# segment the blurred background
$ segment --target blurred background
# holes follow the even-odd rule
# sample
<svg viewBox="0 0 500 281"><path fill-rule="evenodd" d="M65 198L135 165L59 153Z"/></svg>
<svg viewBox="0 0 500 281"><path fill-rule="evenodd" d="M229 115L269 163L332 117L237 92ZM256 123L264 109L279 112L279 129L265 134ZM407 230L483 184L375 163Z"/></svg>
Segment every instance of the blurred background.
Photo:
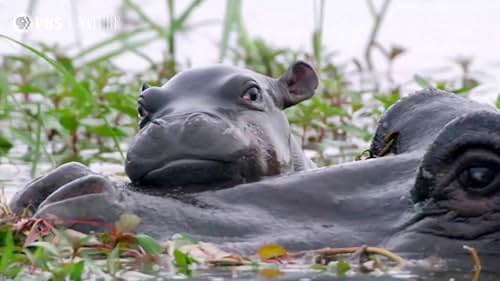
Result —
<svg viewBox="0 0 500 281"><path fill-rule="evenodd" d="M403 96L422 88L434 87L499 107L500 81L500 0L409 0L401 1L379 0L326 1L286 0L176 0L156 1L150 0L76 1L52 0L0 1L0 187L5 187L8 196L30 179L57 165L69 161L79 161L104 174L123 179L122 164L128 141L137 131L136 101L142 82L160 85L177 72L188 68L216 63L239 65L275 77L281 75L294 60L302 59L314 64L321 77L321 87L313 99L288 110L287 114L295 132L309 156L322 166L362 158L379 118L386 109Z"/></svg>

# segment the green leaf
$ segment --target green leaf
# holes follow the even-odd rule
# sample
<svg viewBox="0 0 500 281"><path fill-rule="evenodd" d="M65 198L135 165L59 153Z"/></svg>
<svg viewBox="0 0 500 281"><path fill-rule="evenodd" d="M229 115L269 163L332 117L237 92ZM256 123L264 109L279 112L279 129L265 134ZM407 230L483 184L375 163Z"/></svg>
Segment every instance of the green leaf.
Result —
<svg viewBox="0 0 500 281"><path fill-rule="evenodd" d="M417 74L415 74L414 77L415 82L421 87L424 88L431 88L433 87L431 83L427 80L425 79L421 76Z"/></svg>
<svg viewBox="0 0 500 281"><path fill-rule="evenodd" d="M67 130L72 134L74 134L76 131L79 125L79 122L77 118L72 112L68 111L63 111L59 119L59 124L60 122L61 126Z"/></svg>
<svg viewBox="0 0 500 281"><path fill-rule="evenodd" d="M390 95L375 95L374 98L383 104L385 110L386 109L387 109L395 103L400 99L400 93L399 89L393 89Z"/></svg>
<svg viewBox="0 0 500 281"><path fill-rule="evenodd" d="M478 81L474 80L470 80L468 84L463 86L464 87L451 91L454 93L458 95L464 95L468 93L475 88L480 85Z"/></svg>
<svg viewBox="0 0 500 281"><path fill-rule="evenodd" d="M185 234L180 234L180 238L177 240L180 240L186 242L186 244L197 244L200 242L198 241L190 236L191 235Z"/></svg>
<svg viewBox="0 0 500 281"><path fill-rule="evenodd" d="M120 247L118 246L116 246L109 255L107 261L107 267L110 274L114 274L119 270L120 262L119 257L120 259Z"/></svg>
<svg viewBox="0 0 500 281"><path fill-rule="evenodd" d="M42 249L47 252L50 253L55 256L59 257L60 255L60 253L56 246L48 242L42 241L37 241L28 245L27 247L34 247Z"/></svg>
<svg viewBox="0 0 500 281"><path fill-rule="evenodd" d="M44 90L40 89L40 88L28 85L21 85L18 87L18 91L21 93L29 94L34 93L44 93Z"/></svg>
<svg viewBox="0 0 500 281"><path fill-rule="evenodd" d="M82 260L74 264L73 265L69 275L70 275L70 279L74 281L81 281L84 268L84 261Z"/></svg>
<svg viewBox="0 0 500 281"><path fill-rule="evenodd" d="M436 88L439 90L446 91L448 86L446 81L437 81L436 84Z"/></svg>
<svg viewBox="0 0 500 281"><path fill-rule="evenodd" d="M13 146L13 144L8 140L4 136L0 135L0 156L2 156L8 153L8 152Z"/></svg>
<svg viewBox="0 0 500 281"><path fill-rule="evenodd" d="M163 250L163 249L159 243L151 237L145 234L140 234L136 235L136 239L137 239L139 244L143 247L146 252L147 253L154 256L158 256L162 254Z"/></svg>
<svg viewBox="0 0 500 281"><path fill-rule="evenodd" d="M48 265L50 258L51 257L46 254L47 251L43 249L45 248L39 247L37 247L33 255L33 263L35 264L43 270L46 271L50 270Z"/></svg>
<svg viewBox="0 0 500 281"><path fill-rule="evenodd" d="M138 114L137 109L137 103L136 98L131 95L127 95L122 93L110 92L112 93L106 93L103 97L107 100L110 107L115 109L122 113L123 113L133 118L137 118Z"/></svg>
<svg viewBox="0 0 500 281"><path fill-rule="evenodd" d="M192 264L196 261L195 260L186 254L181 251L177 249L175 249L174 252L174 257L176 266L182 268L187 268Z"/></svg>
<svg viewBox="0 0 500 281"><path fill-rule="evenodd" d="M348 117L349 115L343 108L333 105L330 104L318 97L317 96L312 98L312 102L317 109L322 113L328 117L333 116L339 116Z"/></svg>
<svg viewBox="0 0 500 281"><path fill-rule="evenodd" d="M7 269L13 258L15 248L13 236L12 231L13 230L9 228L5 235L5 245L2 250L1 252L0 267L0 273L4 273L8 270Z"/></svg>
<svg viewBox="0 0 500 281"><path fill-rule="evenodd" d="M337 271L336 269L337 276L345 276L345 275L351 268L350 264L347 262L343 260L339 260L337 263Z"/></svg>
<svg viewBox="0 0 500 281"><path fill-rule="evenodd" d="M353 125L345 124L338 126L343 130L347 132L347 133L351 135L359 138L365 141L369 141L372 137L372 134L368 131L366 130Z"/></svg>
<svg viewBox="0 0 500 281"><path fill-rule="evenodd" d="M118 138L122 138L128 136L121 129L114 127L110 127L106 125L103 125L99 126L88 126L86 127L88 132L104 137L109 137L114 136Z"/></svg>
<svg viewBox="0 0 500 281"><path fill-rule="evenodd" d="M67 57L60 57L62 58L58 58L58 62L69 72L73 74L74 74L74 70L73 63L71 59Z"/></svg>

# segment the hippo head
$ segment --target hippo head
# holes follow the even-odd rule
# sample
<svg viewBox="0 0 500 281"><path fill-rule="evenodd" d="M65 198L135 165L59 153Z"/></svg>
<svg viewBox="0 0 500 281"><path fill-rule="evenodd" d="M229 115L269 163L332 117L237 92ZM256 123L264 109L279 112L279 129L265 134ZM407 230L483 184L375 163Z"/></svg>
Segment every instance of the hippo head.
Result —
<svg viewBox="0 0 500 281"><path fill-rule="evenodd" d="M161 87L144 87L138 101L138 109L140 117L140 131L128 150L125 170L130 179L141 186L182 187L198 186L202 184L204 188L216 186L221 187L258 180L265 176L272 176L307 169L313 165L303 155L299 146L292 137L291 130L283 110L311 97L318 85L318 79L312 67L303 62L296 62L281 78L275 79L244 69L222 65L190 70L179 73Z"/></svg>
<svg viewBox="0 0 500 281"><path fill-rule="evenodd" d="M381 120L372 144L372 152L377 155L387 144L387 135L398 131L397 139L389 150L395 160L406 157L417 159L416 167L409 170L406 182L393 183L393 187L406 185L410 205L402 209L404 221L397 230L397 234L392 236L387 242L388 247L401 251L451 256L465 253L461 245L475 246L482 254L498 254L500 246L500 115L497 109L487 105L479 104L464 98L435 90L428 90L404 99L392 107ZM388 166L387 174L393 172ZM411 214L411 218L404 216Z"/></svg>

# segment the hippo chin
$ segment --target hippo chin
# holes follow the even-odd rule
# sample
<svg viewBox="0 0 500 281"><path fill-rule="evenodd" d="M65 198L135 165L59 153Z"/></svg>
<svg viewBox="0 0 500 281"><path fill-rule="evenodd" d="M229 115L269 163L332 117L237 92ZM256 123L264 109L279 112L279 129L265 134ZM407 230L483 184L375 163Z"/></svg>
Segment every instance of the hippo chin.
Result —
<svg viewBox="0 0 500 281"><path fill-rule="evenodd" d="M223 66L212 67L182 72L162 87L145 89L138 101L142 128L128 152L126 170L135 187L116 184L76 163L69 163L30 183L13 198L11 206L17 213L29 205L37 217L55 217L63 221L93 221L114 222L122 213L133 213L142 218L138 230L163 240L178 232L189 233L198 239L215 242L244 252L253 251L261 244L273 242L282 244L290 250L313 249L328 246L343 246L376 245L420 257L435 255L446 257L465 256L464 244L474 247L497 262L500 248L500 113L495 109L445 92L424 90L401 100L388 110L380 121L370 148L375 158L318 169L306 170L312 166L301 153L281 110L311 97L317 85L317 79L313 69L302 61L293 65L282 78L272 79L247 70ZM93 225L69 225L84 232L95 229ZM151 195L150 190L177 190L161 196ZM280 176L260 180L263 176ZM191 192L182 192L184 186Z"/></svg>

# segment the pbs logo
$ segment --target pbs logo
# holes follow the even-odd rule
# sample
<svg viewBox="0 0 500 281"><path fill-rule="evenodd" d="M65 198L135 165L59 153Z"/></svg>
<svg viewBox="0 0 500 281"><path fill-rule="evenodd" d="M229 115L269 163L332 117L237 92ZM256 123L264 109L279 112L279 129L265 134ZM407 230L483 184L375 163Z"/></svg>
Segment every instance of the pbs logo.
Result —
<svg viewBox="0 0 500 281"><path fill-rule="evenodd" d="M32 20L29 16L25 15L18 15L14 17L13 20L14 29L20 32L25 32L29 30L31 25L32 25Z"/></svg>

